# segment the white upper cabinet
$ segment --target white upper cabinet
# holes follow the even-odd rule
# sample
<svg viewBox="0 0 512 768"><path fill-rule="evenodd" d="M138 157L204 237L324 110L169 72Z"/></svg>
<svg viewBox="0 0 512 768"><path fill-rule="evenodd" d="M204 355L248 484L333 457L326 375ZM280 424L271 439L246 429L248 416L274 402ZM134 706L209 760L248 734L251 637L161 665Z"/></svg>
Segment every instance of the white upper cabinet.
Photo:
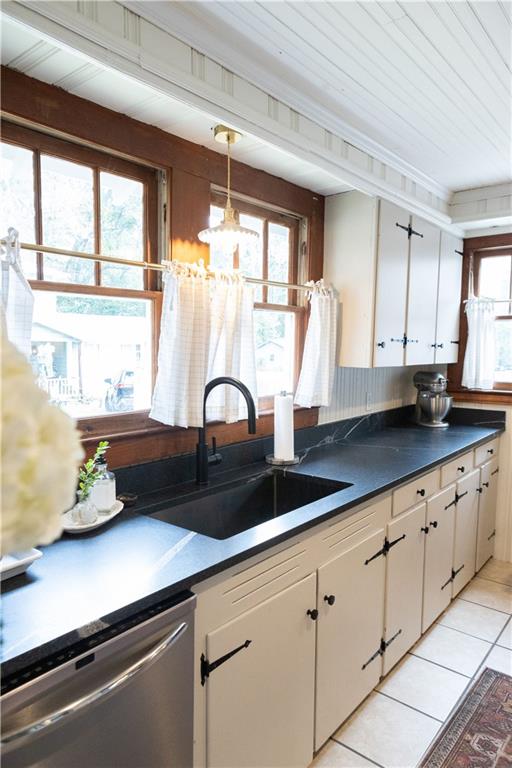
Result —
<svg viewBox="0 0 512 768"><path fill-rule="evenodd" d="M325 197L324 264L324 279L335 287L339 294L341 305L340 317L341 329L338 361L340 366L367 368L373 366L373 346L375 299L378 199L357 192Z"/></svg>
<svg viewBox="0 0 512 768"><path fill-rule="evenodd" d="M338 290L341 304L341 323L339 365L350 367L381 367L455 362L458 352L458 320L460 308L461 270L460 241L426 221L387 201L373 198L356 191L326 197L324 276Z"/></svg>
<svg viewBox="0 0 512 768"><path fill-rule="evenodd" d="M447 232L441 232L441 239L438 289L437 310L437 320L435 362L445 364L457 362L459 346L459 326L462 274L462 257L463 241Z"/></svg>
<svg viewBox="0 0 512 768"><path fill-rule="evenodd" d="M407 279L408 273L408 244L407 231L409 223L409 214L397 206L383 200L380 203L377 251L377 282L375 312L375 339L373 360L375 366L403 366L403 342L406 324Z"/></svg>
<svg viewBox="0 0 512 768"><path fill-rule="evenodd" d="M406 333L407 341L405 348L405 365L414 365L435 362L436 326L436 311L438 287L440 232L438 228L419 218L412 216L409 244L409 268Z"/></svg>

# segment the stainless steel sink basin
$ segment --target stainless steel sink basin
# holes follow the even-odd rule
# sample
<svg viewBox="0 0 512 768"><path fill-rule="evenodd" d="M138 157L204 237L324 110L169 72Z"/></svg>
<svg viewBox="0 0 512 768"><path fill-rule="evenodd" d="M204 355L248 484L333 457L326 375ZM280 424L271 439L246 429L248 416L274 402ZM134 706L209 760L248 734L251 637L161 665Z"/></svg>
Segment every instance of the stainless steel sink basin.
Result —
<svg viewBox="0 0 512 768"><path fill-rule="evenodd" d="M195 494L188 500L152 513L150 517L217 539L226 539L248 529L349 487L350 483L338 482L275 469L261 475L236 481L216 489L211 489Z"/></svg>

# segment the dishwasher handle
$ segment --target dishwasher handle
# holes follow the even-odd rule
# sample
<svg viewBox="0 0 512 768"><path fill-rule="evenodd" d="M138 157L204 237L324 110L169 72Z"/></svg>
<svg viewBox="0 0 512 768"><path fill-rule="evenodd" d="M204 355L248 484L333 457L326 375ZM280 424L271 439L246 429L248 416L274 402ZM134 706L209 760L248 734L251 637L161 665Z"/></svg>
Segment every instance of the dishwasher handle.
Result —
<svg viewBox="0 0 512 768"><path fill-rule="evenodd" d="M181 622L177 628L140 659L114 678L90 693L61 708L31 724L3 736L0 743L4 747L17 746L30 737L37 735L53 726L60 721L84 710L107 695L123 686L144 669L155 661L180 638L188 628L188 622Z"/></svg>

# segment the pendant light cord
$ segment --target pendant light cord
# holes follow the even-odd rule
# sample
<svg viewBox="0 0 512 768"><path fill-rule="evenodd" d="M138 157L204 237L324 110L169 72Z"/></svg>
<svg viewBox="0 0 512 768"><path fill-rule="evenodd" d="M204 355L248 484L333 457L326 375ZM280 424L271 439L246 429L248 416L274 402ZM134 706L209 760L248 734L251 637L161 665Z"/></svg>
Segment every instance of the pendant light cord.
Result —
<svg viewBox="0 0 512 768"><path fill-rule="evenodd" d="M227 167L227 208L230 209L231 207L230 191L231 183L231 168L230 164L231 160L230 151L231 138L228 132L227 139L227 160L228 158Z"/></svg>

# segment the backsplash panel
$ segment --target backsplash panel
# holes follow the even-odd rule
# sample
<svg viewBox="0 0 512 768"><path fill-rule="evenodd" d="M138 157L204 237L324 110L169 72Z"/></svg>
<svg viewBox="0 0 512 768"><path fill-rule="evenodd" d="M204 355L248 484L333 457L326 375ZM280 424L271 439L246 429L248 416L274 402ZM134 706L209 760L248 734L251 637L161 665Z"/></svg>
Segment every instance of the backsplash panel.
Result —
<svg viewBox="0 0 512 768"><path fill-rule="evenodd" d="M320 408L319 417L320 424L363 415L374 412L400 407L415 402L416 396L416 390L412 382L414 374L419 370L441 371L446 376L446 365L424 365L420 366L365 369L336 367L331 406Z"/></svg>

